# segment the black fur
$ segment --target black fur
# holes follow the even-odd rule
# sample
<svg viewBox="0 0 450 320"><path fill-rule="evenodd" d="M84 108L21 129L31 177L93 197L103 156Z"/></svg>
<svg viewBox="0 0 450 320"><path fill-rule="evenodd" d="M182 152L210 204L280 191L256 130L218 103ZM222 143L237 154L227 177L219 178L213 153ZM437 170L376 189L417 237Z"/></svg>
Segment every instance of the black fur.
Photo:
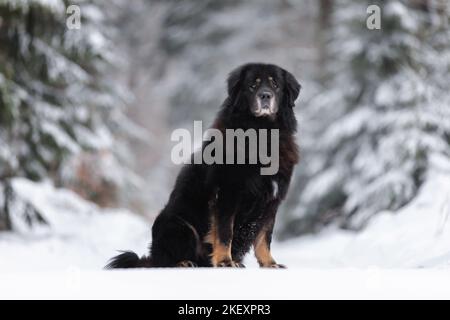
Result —
<svg viewBox="0 0 450 320"><path fill-rule="evenodd" d="M107 269L120 268L126 268L147 267L151 267L152 265L150 259L146 258L144 258L140 259L139 257L136 253L129 251L120 251L123 252L119 255L111 259L105 268Z"/></svg>
<svg viewBox="0 0 450 320"><path fill-rule="evenodd" d="M107 268L153 267L177 267L184 261L189 261L198 266L208 267L212 266L211 258L212 246L204 241L210 231L212 214L217 219L218 237L223 244L231 241L232 259L239 264L261 230L267 230L266 241L270 245L273 227L278 206L286 195L294 166L298 160L298 153L294 138L297 123L292 108L300 90L300 86L292 74L277 66L266 64L247 64L238 68L228 76L228 95L212 127L220 130L240 128L244 129L253 128L280 129L280 164L278 173L272 176L264 176L260 174L261 164L252 165L190 164L184 166L179 174L168 202L155 221L152 230L151 258L139 258L135 253L125 252L111 260ZM278 86L272 88L278 99L278 110L274 118L264 117L257 117L251 112L250 104L255 94L248 88L256 78L266 79L269 75L274 78ZM276 182L278 191L274 197L274 184Z"/></svg>

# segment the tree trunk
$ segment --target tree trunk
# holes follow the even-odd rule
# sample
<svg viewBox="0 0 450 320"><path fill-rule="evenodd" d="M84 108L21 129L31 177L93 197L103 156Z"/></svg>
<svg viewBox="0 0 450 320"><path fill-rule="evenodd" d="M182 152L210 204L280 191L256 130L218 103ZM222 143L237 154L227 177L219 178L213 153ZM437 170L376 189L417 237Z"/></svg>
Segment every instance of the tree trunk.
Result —
<svg viewBox="0 0 450 320"><path fill-rule="evenodd" d="M6 181L3 185L3 188L0 188L0 189L3 193L2 197L4 201L1 208L0 209L0 231L9 230L13 229L12 228L11 219L10 220L9 204L11 193L12 192L10 184Z"/></svg>
<svg viewBox="0 0 450 320"><path fill-rule="evenodd" d="M328 57L328 52L327 47L328 37L331 22L331 18L333 6L333 0L319 0L319 6L317 30L317 37L318 59L318 69L319 81L323 83L326 79L327 75L326 64Z"/></svg>

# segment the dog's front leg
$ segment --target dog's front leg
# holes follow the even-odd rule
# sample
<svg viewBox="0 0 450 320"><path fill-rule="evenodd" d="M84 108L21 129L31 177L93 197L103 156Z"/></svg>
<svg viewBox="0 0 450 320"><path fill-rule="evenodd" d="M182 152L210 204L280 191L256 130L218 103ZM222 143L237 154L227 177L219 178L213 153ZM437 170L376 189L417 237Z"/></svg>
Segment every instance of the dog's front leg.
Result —
<svg viewBox="0 0 450 320"><path fill-rule="evenodd" d="M212 213L212 217L210 235L209 235L212 246L211 264L215 267L245 267L241 264L232 260L231 250L233 235L234 218L236 213L236 203L237 197L233 194L221 193L217 200L216 205Z"/></svg>
<svg viewBox="0 0 450 320"><path fill-rule="evenodd" d="M270 247L272 238L273 229L275 221L275 217L278 205L274 204L269 207L266 219L263 224L254 242L254 249L255 255L260 266L264 268L286 268L284 265L276 263L276 262L272 256Z"/></svg>

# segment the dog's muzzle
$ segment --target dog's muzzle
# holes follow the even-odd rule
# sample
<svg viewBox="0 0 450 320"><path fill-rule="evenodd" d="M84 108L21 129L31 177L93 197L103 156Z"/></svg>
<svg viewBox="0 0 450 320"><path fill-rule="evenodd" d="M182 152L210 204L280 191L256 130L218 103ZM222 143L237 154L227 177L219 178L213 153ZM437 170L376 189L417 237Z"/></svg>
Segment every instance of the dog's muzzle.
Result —
<svg viewBox="0 0 450 320"><path fill-rule="evenodd" d="M275 107L275 94L270 90L263 88L257 92L256 97L256 106L255 115L258 117L263 116L267 116L275 114L277 111Z"/></svg>

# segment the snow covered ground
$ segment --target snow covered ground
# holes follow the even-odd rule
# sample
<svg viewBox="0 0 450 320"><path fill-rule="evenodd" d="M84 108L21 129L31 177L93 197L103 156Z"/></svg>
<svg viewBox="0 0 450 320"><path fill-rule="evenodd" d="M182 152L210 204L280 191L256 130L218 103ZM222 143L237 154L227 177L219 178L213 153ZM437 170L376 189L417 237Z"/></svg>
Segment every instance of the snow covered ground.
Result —
<svg viewBox="0 0 450 320"><path fill-rule="evenodd" d="M14 187L23 197L38 207L52 227L43 226L29 231L24 225L19 233L0 233L0 298L105 298L146 299L217 299L221 298L246 299L354 298L450 298L450 225L448 218L450 211L450 176L435 174L422 189L416 200L396 213L387 212L381 213L359 234L330 228L317 235L313 235L282 243L275 243L273 249L275 258L288 266L288 270L259 270L251 254L246 260L247 270L199 269L193 270L165 269L104 271L101 267L120 249L130 249L144 255L150 239L150 223L124 210L111 210L101 209L81 199L70 191L56 189L48 183L37 184L18 179L14 180Z"/></svg>
<svg viewBox="0 0 450 320"><path fill-rule="evenodd" d="M165 270L158 269L125 271L91 271L70 269L59 272L4 273L0 274L0 299L10 298L73 299L236 299L378 299L412 298L435 299L450 297L450 277L447 270L411 270L333 269L329 270L294 268L287 270L260 270L256 269L230 270L221 269Z"/></svg>

